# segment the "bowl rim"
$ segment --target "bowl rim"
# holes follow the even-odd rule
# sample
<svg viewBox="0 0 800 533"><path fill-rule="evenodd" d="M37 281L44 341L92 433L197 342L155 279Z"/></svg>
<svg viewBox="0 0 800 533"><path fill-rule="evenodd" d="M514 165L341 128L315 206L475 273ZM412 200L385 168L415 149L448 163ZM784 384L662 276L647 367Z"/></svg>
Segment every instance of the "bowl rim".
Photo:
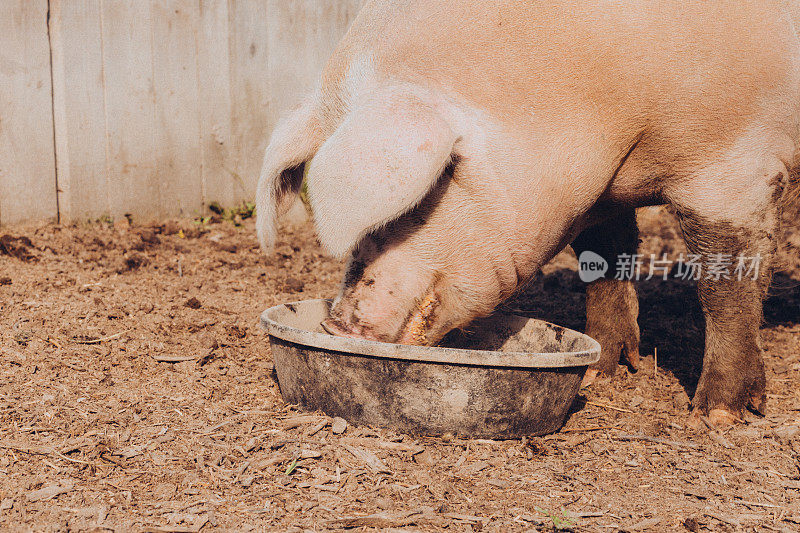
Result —
<svg viewBox="0 0 800 533"><path fill-rule="evenodd" d="M579 351L552 353L510 352L456 348L420 346L396 344L357 338L341 337L296 328L273 320L272 315L286 308L294 312L291 306L307 305L312 302L325 302L330 305L330 299L310 299L279 304L263 311L260 316L260 325L270 336L301 345L362 357L371 357L432 363L486 367L523 368L527 369L540 368L552 369L588 366L599 361L601 348L599 342L584 333L534 318L522 317L526 319L549 325L588 339L591 348ZM501 313L508 316L521 316L510 313Z"/></svg>

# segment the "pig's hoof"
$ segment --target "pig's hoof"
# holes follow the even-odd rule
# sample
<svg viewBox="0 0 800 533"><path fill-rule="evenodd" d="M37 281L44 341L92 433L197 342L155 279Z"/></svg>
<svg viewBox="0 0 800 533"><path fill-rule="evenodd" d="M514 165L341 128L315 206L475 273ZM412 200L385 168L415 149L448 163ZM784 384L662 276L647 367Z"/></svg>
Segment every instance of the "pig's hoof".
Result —
<svg viewBox="0 0 800 533"><path fill-rule="evenodd" d="M744 421L741 414L736 414L726 409L717 408L710 410L707 420L710 425L715 428L723 428L731 426L737 423L743 423Z"/></svg>
<svg viewBox="0 0 800 533"><path fill-rule="evenodd" d="M694 408L687 422L688 426L696 430L709 429L721 429L729 427L737 423L743 423L744 421L740 414L736 414L730 410L721 408L711 409L706 417L701 408Z"/></svg>
<svg viewBox="0 0 800 533"><path fill-rule="evenodd" d="M629 351L625 348L613 350L607 350L604 346L609 345L601 343L602 351L600 360L594 365L587 370L582 381L581 387L587 387L601 379L614 377L619 364L620 354L626 354L626 358L634 370L638 370L638 364L639 360L638 347Z"/></svg>
<svg viewBox="0 0 800 533"><path fill-rule="evenodd" d="M756 414L762 418L766 413L766 406L767 402L765 389L764 391L763 389L758 393L751 394L748 404L748 408Z"/></svg>
<svg viewBox="0 0 800 533"><path fill-rule="evenodd" d="M599 370L595 368L588 368L584 376L581 384L581 388L587 387L593 384L598 378Z"/></svg>
<svg viewBox="0 0 800 533"><path fill-rule="evenodd" d="M621 359L625 359L634 371L639 370L639 362L638 335L630 335L622 338L613 331L611 335L594 332L596 334L588 333L601 344L601 353L600 360L589 369L594 371L593 380L600 376L610 377L614 376L616 372Z"/></svg>
<svg viewBox="0 0 800 533"><path fill-rule="evenodd" d="M745 380L738 376L735 382L736 388L730 386L732 381L721 380L713 382L714 386L710 387L702 375L692 403L693 410L688 422L689 426L701 429L705 426L716 429L730 426L734 424L744 422L745 407L755 413L763 416L766 410L766 400L765 377L762 366L757 366L755 371L751 373L744 372Z"/></svg>
<svg viewBox="0 0 800 533"><path fill-rule="evenodd" d="M589 369L595 371L595 378L599 375L610 377L615 375L621 359L626 361L634 371L639 370L639 331L634 317L631 322L624 325L620 322L611 327L600 327L588 328L587 334L597 340L601 346L600 360Z"/></svg>

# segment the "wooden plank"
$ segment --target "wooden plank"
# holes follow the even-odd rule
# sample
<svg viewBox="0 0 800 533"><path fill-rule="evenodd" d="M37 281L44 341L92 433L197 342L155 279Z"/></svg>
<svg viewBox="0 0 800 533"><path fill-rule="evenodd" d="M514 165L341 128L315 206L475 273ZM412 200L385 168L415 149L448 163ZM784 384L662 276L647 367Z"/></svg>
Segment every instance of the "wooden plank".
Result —
<svg viewBox="0 0 800 533"><path fill-rule="evenodd" d="M264 149L270 133L279 119L313 89L324 65L362 4L362 0L266 0L240 0L230 2L231 97L234 109L232 113L235 171L241 178L241 186L236 188L236 200L252 198L260 169Z"/></svg>
<svg viewBox="0 0 800 533"><path fill-rule="evenodd" d="M285 113L299 103L303 97L311 92L318 82L322 70L360 8L362 0L269 0L269 63L271 104L269 120L270 130Z"/></svg>
<svg viewBox="0 0 800 533"><path fill-rule="evenodd" d="M101 13L105 93L109 195L110 213L117 218L129 212L142 220L160 216L160 185L157 171L155 137L155 105L154 101L151 4L149 0L101 0Z"/></svg>
<svg viewBox="0 0 800 533"><path fill-rule="evenodd" d="M53 74L54 112L58 166L59 207L62 220L78 220L93 219L109 213L109 194L107 178L106 140L100 8L100 0L51 0L51 44L53 52Z"/></svg>
<svg viewBox="0 0 800 533"><path fill-rule="evenodd" d="M129 212L142 219L177 213L192 214L210 200L227 205L253 197L267 136L280 116L314 86L322 67L359 7L361 0L52 0L53 91L51 96L45 0L17 0L1 9L11 15L0 17L0 66L3 101L12 103L0 109L0 215L3 221L45 218L56 214L54 148L58 154L60 202L65 219L95 218L107 212L118 217Z"/></svg>
<svg viewBox="0 0 800 533"><path fill-rule="evenodd" d="M231 169L235 184L234 201L251 200L254 196L268 134L270 130L270 79L267 66L269 59L269 25L267 21L267 3L262 0L230 0L229 8L230 86L232 104L233 146L231 157ZM292 31L289 27L282 31Z"/></svg>
<svg viewBox="0 0 800 533"><path fill-rule="evenodd" d="M5 0L0 7L0 106L0 222L5 224L29 220L42 220L57 216L50 66L50 58L47 27L47 0Z"/></svg>
<svg viewBox="0 0 800 533"><path fill-rule="evenodd" d="M235 180L233 174L231 151L233 147L231 116L232 109L230 79L229 18L227 1L218 0L201 0L199 8L199 26L197 40L198 85L201 144L202 175L204 203L217 202L225 207L234 204Z"/></svg>
<svg viewBox="0 0 800 533"><path fill-rule="evenodd" d="M201 213L203 205L200 147L200 120L198 108L198 77L197 58L198 6L195 0L155 0L152 9L153 53L153 75L155 95L156 127L156 171L161 184L161 215L197 215Z"/></svg>

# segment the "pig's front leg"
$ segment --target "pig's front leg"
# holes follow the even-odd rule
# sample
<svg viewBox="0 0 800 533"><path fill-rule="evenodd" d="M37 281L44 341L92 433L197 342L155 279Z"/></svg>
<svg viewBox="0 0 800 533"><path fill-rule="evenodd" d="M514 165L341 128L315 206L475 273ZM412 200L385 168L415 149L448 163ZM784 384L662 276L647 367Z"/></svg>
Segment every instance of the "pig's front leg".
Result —
<svg viewBox="0 0 800 533"><path fill-rule="evenodd" d="M762 301L770 281L770 261L775 246L770 241L774 231L765 231L755 228L735 227L707 219L694 213L683 213L681 223L689 251L701 255L705 276L698 281L698 293L706 320L703 368L692 403L693 409L690 425L701 428L703 415L713 426L726 426L741 420L746 406L762 414L765 410L766 399L765 388L766 380L759 329L762 319ZM758 278L753 280L747 272L731 273L741 258L745 258L746 268L758 260ZM727 273L718 277L716 260L724 260L730 267Z"/></svg>
<svg viewBox="0 0 800 533"><path fill-rule="evenodd" d="M754 172L742 175L741 162L737 161L737 167L721 173L725 177L714 184L722 191L734 190L733 184L739 186L737 195L712 196L708 191L714 191L708 183L698 180L691 183L695 187L681 190L680 201L676 203L685 240L690 251L701 256L703 275L698 281L698 292L705 319L705 348L702 371L692 403L693 411L690 424L698 428L705 422L715 426L724 426L742 420L745 407L764 414L766 403L766 377L759 329L762 322L762 302L771 281L771 265L775 252L780 210L777 201L786 181L786 171L781 162L763 163ZM738 182L728 184L739 176Z"/></svg>
<svg viewBox="0 0 800 533"><path fill-rule="evenodd" d="M588 371L583 384L590 384L599 373L611 377L616 371L622 354L633 368L638 368L640 332L637 320L639 309L637 293L633 281L629 279L621 280L615 279L615 270L620 254L636 254L638 246L638 230L634 209L626 209L614 218L606 220L583 231L571 245L579 258L583 252L590 251L602 256L610 268L605 277L588 283L586 290L586 333L597 340L601 346L601 360Z"/></svg>

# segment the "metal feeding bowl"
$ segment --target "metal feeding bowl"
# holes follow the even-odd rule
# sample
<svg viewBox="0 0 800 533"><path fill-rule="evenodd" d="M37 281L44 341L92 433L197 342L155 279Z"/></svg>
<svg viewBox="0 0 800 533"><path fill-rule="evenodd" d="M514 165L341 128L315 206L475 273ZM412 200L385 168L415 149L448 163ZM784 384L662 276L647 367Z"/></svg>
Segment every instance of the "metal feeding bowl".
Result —
<svg viewBox="0 0 800 533"><path fill-rule="evenodd" d="M475 438L512 438L550 433L560 429L576 396L587 367L599 360L600 346L597 341L581 333L542 321L514 315L497 315L475 322L469 334L460 332L449 335L438 347L425 347L394 344L328 335L319 324L328 317L330 302L326 300L309 300L279 305L266 310L261 317L262 327L268 332L281 392L286 401L346 419L352 423L396 428L404 432L429 435L451 434Z"/></svg>

